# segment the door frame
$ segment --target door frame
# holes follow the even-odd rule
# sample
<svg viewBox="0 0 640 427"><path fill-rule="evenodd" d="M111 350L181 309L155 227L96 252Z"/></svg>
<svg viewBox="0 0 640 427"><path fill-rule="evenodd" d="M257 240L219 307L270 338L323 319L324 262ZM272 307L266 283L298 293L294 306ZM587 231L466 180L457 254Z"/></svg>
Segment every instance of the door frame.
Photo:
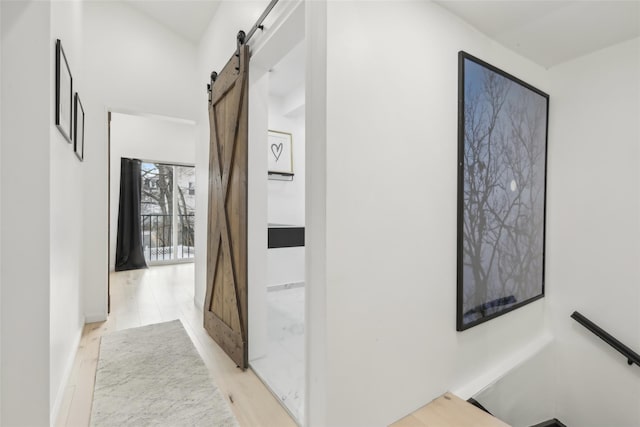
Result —
<svg viewBox="0 0 640 427"><path fill-rule="evenodd" d="M157 114L149 112L141 112L137 110L124 107L116 107L107 105L104 110L107 120L107 179L107 226L106 231L107 237L106 241L107 247L107 255L106 259L107 269L107 306L106 319L111 312L111 286L110 277L112 272L111 267L111 197L111 128L112 114L123 114L140 117L177 122L197 126L197 122L194 120ZM185 165L195 167L195 163ZM196 286L194 280L194 293ZM193 261L195 263L195 256Z"/></svg>
<svg viewBox="0 0 640 427"><path fill-rule="evenodd" d="M248 172L248 216L247 220L248 252L248 340L249 362L265 354L267 345L267 262L268 222L267 218L268 190L267 170L268 120L268 107L269 71L294 48L301 43L305 43L305 49L309 49L305 31L307 11L311 2L287 3L277 15L273 13L265 22L265 33L251 47L251 58L249 70L249 81ZM310 383L308 354L309 329L306 325L309 320L309 299L305 297L305 396L309 395ZM308 398L303 403L305 417L299 421L301 425L308 425ZM309 254L305 247L305 270L308 278ZM305 200L309 187L308 180L305 176ZM308 114L305 118L305 128L308 129ZM307 227L309 214L307 209L305 221ZM284 409L289 410L278 398ZM309 83L305 82L306 93ZM310 158L307 153L305 163ZM309 76L306 71L305 79Z"/></svg>
<svg viewBox="0 0 640 427"><path fill-rule="evenodd" d="M297 3L285 3L279 13L270 15L264 23L267 29L255 43L250 44L249 89L248 162L248 216L247 220L248 256L248 309L249 317L248 324L249 361L261 356L266 350L267 342L266 338L267 256L268 226L267 215L267 194L268 188L267 169L268 117L268 71L274 66L305 38L305 1Z"/></svg>

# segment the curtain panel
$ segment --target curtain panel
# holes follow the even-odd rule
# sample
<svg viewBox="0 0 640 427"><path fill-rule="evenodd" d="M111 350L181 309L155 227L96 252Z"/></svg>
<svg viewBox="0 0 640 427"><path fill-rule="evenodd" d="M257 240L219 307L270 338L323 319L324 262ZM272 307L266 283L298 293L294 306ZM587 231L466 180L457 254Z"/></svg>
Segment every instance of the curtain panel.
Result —
<svg viewBox="0 0 640 427"><path fill-rule="evenodd" d="M147 267L143 252L140 209L141 193L141 161L136 159L121 158L121 172L119 206L115 268L116 271L139 269Z"/></svg>

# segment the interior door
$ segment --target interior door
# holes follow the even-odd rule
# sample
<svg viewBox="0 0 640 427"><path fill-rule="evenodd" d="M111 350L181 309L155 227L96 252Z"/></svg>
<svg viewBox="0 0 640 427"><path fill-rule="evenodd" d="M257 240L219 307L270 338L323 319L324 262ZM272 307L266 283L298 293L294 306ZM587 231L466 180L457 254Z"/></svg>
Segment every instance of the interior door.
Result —
<svg viewBox="0 0 640 427"><path fill-rule="evenodd" d="M240 45L237 56L233 56L218 76L211 81L209 108L210 130L208 235L207 276L207 289L204 310L204 327L212 337L240 368L246 369L248 364L247 335L247 184L248 162L248 46Z"/></svg>

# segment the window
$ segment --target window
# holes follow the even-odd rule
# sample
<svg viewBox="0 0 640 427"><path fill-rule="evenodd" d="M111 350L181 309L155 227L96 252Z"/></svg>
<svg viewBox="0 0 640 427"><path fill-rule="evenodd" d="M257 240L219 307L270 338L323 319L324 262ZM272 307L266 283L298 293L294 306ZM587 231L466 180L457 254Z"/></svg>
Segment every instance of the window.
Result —
<svg viewBox="0 0 640 427"><path fill-rule="evenodd" d="M141 169L142 180L141 199L141 218L143 238L143 248L147 262L151 264L163 261L167 262L184 259L194 258L195 192L195 168L190 166L181 166L168 164L143 162Z"/></svg>

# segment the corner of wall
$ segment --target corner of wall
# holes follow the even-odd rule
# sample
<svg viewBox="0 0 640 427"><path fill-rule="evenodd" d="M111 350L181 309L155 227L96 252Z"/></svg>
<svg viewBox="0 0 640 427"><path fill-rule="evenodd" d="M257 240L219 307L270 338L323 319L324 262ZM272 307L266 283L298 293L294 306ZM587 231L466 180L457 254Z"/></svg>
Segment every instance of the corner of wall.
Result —
<svg viewBox="0 0 640 427"><path fill-rule="evenodd" d="M57 391L52 398L52 406L50 416L50 425L55 425L59 414L72 371L74 364L77 350L78 350L81 340L84 327L81 327L75 334L71 347L74 351L69 352L62 372L63 372L62 376L63 380L59 385ZM84 315L81 319L81 325L85 324Z"/></svg>
<svg viewBox="0 0 640 427"><path fill-rule="evenodd" d="M0 129L2 129L2 56L2 45L1 41L3 37L2 26L2 6L0 2ZM2 305L2 286L1 275L0 277L0 332L3 328L1 323L2 315L1 309ZM1 391L2 387L0 387L0 421L2 418L2 398ZM2 199L0 196L0 224L2 224ZM2 364L2 340L0 340L0 367ZM2 257L1 244L0 247L0 271L2 271ZM0 148L0 165L2 163L2 149ZM2 146L2 135L0 131L0 147ZM2 241L2 237L1 226L0 229L0 241ZM0 175L0 188L2 188L2 180Z"/></svg>
<svg viewBox="0 0 640 427"><path fill-rule="evenodd" d="M49 102L53 89L50 78L52 71L49 48L51 5L47 2L0 2L2 35L0 84L3 106L11 105L10 109L2 108L0 159L3 179L0 183L2 234L0 245L2 267L0 277L2 284L0 345L2 362L0 372L1 414L0 425L43 425L49 422L50 344L49 316L50 286L49 268L50 256L49 187L50 126L53 116L53 104ZM25 173L25 165L29 166L29 173Z"/></svg>
<svg viewBox="0 0 640 427"><path fill-rule="evenodd" d="M106 321L108 319L108 315L106 312L102 312L98 313L96 312L92 312L94 313L86 313L84 317L83 317L85 325L86 324L100 322Z"/></svg>
<svg viewBox="0 0 640 427"><path fill-rule="evenodd" d="M84 221L82 212L84 201L83 183L87 164L79 160L74 151L75 142L70 143L59 133L52 116L49 121L49 174L48 178L50 203L49 208L49 284L50 290L49 313L49 417L54 423L62 401L84 325L83 278L83 267L85 263L82 233ZM50 106L55 106L55 70L56 62L55 47L57 38L61 41L72 76L72 102L75 109L75 97L77 93L84 104L86 89L83 72L83 19L84 3L80 1L50 2L50 29L49 34L50 72ZM70 131L73 142L75 137L72 125ZM85 106L86 115L92 114Z"/></svg>
<svg viewBox="0 0 640 427"><path fill-rule="evenodd" d="M322 426L328 424L328 407L327 396L328 388L327 319L327 259L326 255L327 205L327 18L327 1L312 1L306 3L305 16L306 93L305 128L306 149L305 154L306 168L305 207L306 243L306 290L305 323L308 337L305 346L306 362L305 424L311 426Z"/></svg>

